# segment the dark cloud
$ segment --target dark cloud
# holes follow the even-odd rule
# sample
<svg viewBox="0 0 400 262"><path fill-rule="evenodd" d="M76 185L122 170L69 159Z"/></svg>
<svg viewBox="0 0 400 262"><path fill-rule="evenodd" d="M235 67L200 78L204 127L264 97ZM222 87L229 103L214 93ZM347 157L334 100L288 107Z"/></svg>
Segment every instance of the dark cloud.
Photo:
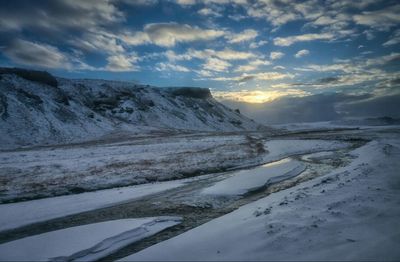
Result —
<svg viewBox="0 0 400 262"><path fill-rule="evenodd" d="M54 47L49 45L43 45L36 43L23 40L13 40L9 44L3 51L6 56L17 63L29 66L37 66L51 68L69 68L71 65L67 56Z"/></svg>
<svg viewBox="0 0 400 262"><path fill-rule="evenodd" d="M339 82L340 78L338 77L324 77L326 78L322 78L316 81L316 84L334 84Z"/></svg>
<svg viewBox="0 0 400 262"><path fill-rule="evenodd" d="M125 18L124 14L117 8L116 1L100 0L71 1L67 0L42 0L38 1L20 0L18 1L2 1L0 11L0 43L2 53L12 61L17 64L50 68L78 69L89 68L86 66L82 66L83 62L79 62L77 67L70 67L77 53L98 52L106 52L110 53L124 50L116 42L113 36L115 29ZM65 49L62 53L59 48ZM76 44L70 45L71 41Z"/></svg>
<svg viewBox="0 0 400 262"><path fill-rule="evenodd" d="M252 75L247 75L249 76L244 76L239 78L237 81L238 82L247 82L252 80L256 78L256 76Z"/></svg>
<svg viewBox="0 0 400 262"><path fill-rule="evenodd" d="M109 25L111 23L117 22L124 19L124 14L115 7L110 0L90 0L80 1L58 0L43 0L34 2L27 0L20 0L18 1L9 1L3 2L0 11L0 28L4 31L16 30L21 31L28 29L33 30L64 31L70 29L74 29L86 31Z"/></svg>

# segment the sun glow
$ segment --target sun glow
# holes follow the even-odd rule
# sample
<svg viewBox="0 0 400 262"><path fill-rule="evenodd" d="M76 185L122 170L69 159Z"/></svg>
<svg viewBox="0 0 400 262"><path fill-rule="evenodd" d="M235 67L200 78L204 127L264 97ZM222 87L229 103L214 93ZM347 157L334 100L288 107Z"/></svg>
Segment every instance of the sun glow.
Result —
<svg viewBox="0 0 400 262"><path fill-rule="evenodd" d="M290 89L280 90L279 91L275 90L270 91L254 90L227 91L213 91L212 93L215 98L219 100L231 100L241 102L250 103L254 103L256 104L270 102L280 97L289 95L296 96L303 96L307 94L306 92L298 90Z"/></svg>

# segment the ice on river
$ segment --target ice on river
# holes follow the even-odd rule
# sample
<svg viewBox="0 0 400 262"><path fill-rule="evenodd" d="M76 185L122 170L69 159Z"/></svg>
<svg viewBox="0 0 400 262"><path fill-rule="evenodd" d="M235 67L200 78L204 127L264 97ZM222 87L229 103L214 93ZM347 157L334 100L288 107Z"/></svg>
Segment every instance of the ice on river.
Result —
<svg viewBox="0 0 400 262"><path fill-rule="evenodd" d="M4 204L0 204L0 231L12 229L31 224L45 221L56 218L111 206L152 194L178 187L184 185L186 180L175 180L166 182L147 184L102 190L92 192L41 199L16 203Z"/></svg>
<svg viewBox="0 0 400 262"><path fill-rule="evenodd" d="M202 191L203 194L218 195L241 195L259 189L268 185L276 183L298 175L305 170L305 165L298 161L288 158L248 170L238 171L232 176L215 184L210 187L206 188Z"/></svg>
<svg viewBox="0 0 400 262"><path fill-rule="evenodd" d="M123 247L155 234L165 229L181 223L181 218L177 217L150 217L148 218L126 219L108 221L79 226L53 231L16 240L0 245L0 261L46 261L50 260L63 261L92 261L97 260L110 254Z"/></svg>

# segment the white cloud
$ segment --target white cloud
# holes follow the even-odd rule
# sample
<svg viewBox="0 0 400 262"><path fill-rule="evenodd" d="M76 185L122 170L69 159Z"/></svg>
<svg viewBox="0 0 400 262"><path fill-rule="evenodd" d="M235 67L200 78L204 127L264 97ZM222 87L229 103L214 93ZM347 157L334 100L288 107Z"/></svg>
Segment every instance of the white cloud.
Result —
<svg viewBox="0 0 400 262"><path fill-rule="evenodd" d="M388 46L395 45L400 43L400 29L399 29L395 31L392 35L389 40L384 43L383 42L383 46L387 47Z"/></svg>
<svg viewBox="0 0 400 262"><path fill-rule="evenodd" d="M235 72L246 72L253 71L259 68L259 66L265 65L269 65L272 63L269 61L258 59L250 61L248 64L244 65L242 65L238 66L235 70Z"/></svg>
<svg viewBox="0 0 400 262"><path fill-rule="evenodd" d="M273 25L273 26L278 27L292 21L305 19L306 20L310 20L315 19L320 16L323 12L323 5L318 5L314 0L296 1L275 1L259 0L261 1L256 1L248 6L246 9L249 16L257 18L261 18L265 19Z"/></svg>
<svg viewBox="0 0 400 262"><path fill-rule="evenodd" d="M196 72L199 76L206 77L212 77L213 75L213 73L207 70L202 70L204 69L200 70L196 71Z"/></svg>
<svg viewBox="0 0 400 262"><path fill-rule="evenodd" d="M257 3L259 4L258 5L252 6L247 9L247 14L252 17L259 18L264 18L269 21L272 25L277 26L279 26L287 23L288 22L296 20L301 18L302 17L298 14L290 12L285 12L285 10L282 10L271 5L268 3L272 3L272 1L265 2L263 3L267 5L260 5L261 1Z"/></svg>
<svg viewBox="0 0 400 262"><path fill-rule="evenodd" d="M205 41L212 40L222 36L226 34L224 31L211 29L202 29L196 26L191 26L186 24L168 23L154 23L152 24L147 24L142 32L138 32L134 34L127 34L121 37L127 44L134 45L153 44L165 47L171 47L178 43L182 42Z"/></svg>
<svg viewBox="0 0 400 262"><path fill-rule="evenodd" d="M263 73L259 73L255 75L258 80L275 80L287 78L293 78L294 76L290 74L285 73L287 74L276 72L265 72Z"/></svg>
<svg viewBox="0 0 400 262"><path fill-rule="evenodd" d="M236 51L231 49L226 49L222 50L213 52L215 53L213 54L221 59L228 60L244 60L252 58L256 57L255 56L253 53L247 52Z"/></svg>
<svg viewBox="0 0 400 262"><path fill-rule="evenodd" d="M177 54L173 51L171 50L169 50L164 53L168 60L171 61L187 60L191 60L192 58L193 57L186 53L184 54Z"/></svg>
<svg viewBox="0 0 400 262"><path fill-rule="evenodd" d="M216 11L210 8L205 7L205 8L200 9L198 12L200 15L207 16L221 17L222 15Z"/></svg>
<svg viewBox="0 0 400 262"><path fill-rule="evenodd" d="M183 66L168 63L164 63L160 62L162 63L157 63L156 67L154 68L158 71L168 71L185 72L189 72L191 71L187 68Z"/></svg>
<svg viewBox="0 0 400 262"><path fill-rule="evenodd" d="M192 5L196 4L196 0L175 0L177 4L185 6Z"/></svg>
<svg viewBox="0 0 400 262"><path fill-rule="evenodd" d="M365 11L360 14L354 15L353 19L357 24L361 25L368 26L377 30L387 30L392 27L397 26L400 22L400 15L399 17L400 9L400 4L391 6L381 10L373 11Z"/></svg>
<svg viewBox="0 0 400 262"><path fill-rule="evenodd" d="M311 23L314 25L330 25L336 23L334 22L338 22L335 19L329 16L321 16L316 19L316 20Z"/></svg>
<svg viewBox="0 0 400 262"><path fill-rule="evenodd" d="M157 0L117 0L119 1L129 5L138 6L147 6L154 5L159 1Z"/></svg>
<svg viewBox="0 0 400 262"><path fill-rule="evenodd" d="M270 59L273 60L277 60L283 57L285 54L281 52L271 52L270 55Z"/></svg>
<svg viewBox="0 0 400 262"><path fill-rule="evenodd" d="M256 57L256 55L250 52L246 52L238 51L226 48L227 49L220 50L218 51L211 49L200 50L190 49L187 51L186 55L195 58L202 59L206 59L210 57L214 57L225 60L243 60L250 59Z"/></svg>
<svg viewBox="0 0 400 262"><path fill-rule="evenodd" d="M398 61L396 62L400 61L400 53L391 53L391 54L383 56L367 59L366 64L368 66L375 66L384 65L393 62Z"/></svg>
<svg viewBox="0 0 400 262"><path fill-rule="evenodd" d="M334 34L328 33L324 33L320 34L306 34L293 36L285 37L278 37L274 39L274 44L278 46L289 46L297 42L302 42L318 40L331 40L335 38Z"/></svg>
<svg viewBox="0 0 400 262"><path fill-rule="evenodd" d="M116 36L109 34L105 35L100 33L95 34L89 33L79 38L76 38L68 42L72 45L82 50L94 52L103 52L112 54L115 53L121 53L126 52L122 45L118 44Z"/></svg>
<svg viewBox="0 0 400 262"><path fill-rule="evenodd" d="M260 72L262 73L249 74L245 73L239 76L231 77L220 77L212 78L212 80L219 81L224 81L243 82L247 82L253 80L260 80L264 81L277 80L288 78L293 78L294 76L290 74L281 73L277 72Z"/></svg>
<svg viewBox="0 0 400 262"><path fill-rule="evenodd" d="M262 40L258 42L252 42L249 47L253 49L257 48L264 45L268 43L268 41L264 40Z"/></svg>
<svg viewBox="0 0 400 262"><path fill-rule="evenodd" d="M136 53L133 53L129 55L124 55L120 54L109 56L107 59L108 63L104 69L108 71L117 72L118 72L138 71L139 67L135 64L138 60Z"/></svg>
<svg viewBox="0 0 400 262"><path fill-rule="evenodd" d="M237 43L249 41L257 37L258 36L258 32L255 30L251 29L247 29L242 32L237 34L233 34L228 36L228 42L231 43Z"/></svg>
<svg viewBox="0 0 400 262"><path fill-rule="evenodd" d="M350 64L340 64L322 65L311 64L301 68L295 68L295 70L307 72L315 71L316 72L322 72L341 71L347 72L352 69Z"/></svg>
<svg viewBox="0 0 400 262"><path fill-rule="evenodd" d="M295 54L296 59L297 58L301 58L302 57L310 54L310 51L308 50L304 49L299 51Z"/></svg>
<svg viewBox="0 0 400 262"><path fill-rule="evenodd" d="M204 70L208 70L220 72L225 71L230 67L233 66L228 62L217 58L209 57L211 58L207 58L206 63L202 65Z"/></svg>
<svg viewBox="0 0 400 262"><path fill-rule="evenodd" d="M276 70L283 70L286 68L283 66L281 66L277 65L279 66L274 66L273 69Z"/></svg>

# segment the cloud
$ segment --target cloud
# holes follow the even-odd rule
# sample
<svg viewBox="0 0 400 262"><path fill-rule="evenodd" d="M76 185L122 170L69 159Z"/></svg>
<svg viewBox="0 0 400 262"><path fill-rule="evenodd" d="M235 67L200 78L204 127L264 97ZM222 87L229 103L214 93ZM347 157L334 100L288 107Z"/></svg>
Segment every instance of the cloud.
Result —
<svg viewBox="0 0 400 262"><path fill-rule="evenodd" d="M296 70L306 72L325 72L340 71L349 72L352 70L352 66L349 64L328 64L322 65L312 64L307 65L307 66L299 68L293 68Z"/></svg>
<svg viewBox="0 0 400 262"><path fill-rule="evenodd" d="M136 6L149 6L154 5L158 3L158 0L117 0L125 4Z"/></svg>
<svg viewBox="0 0 400 262"><path fill-rule="evenodd" d="M244 60L252 58L256 57L255 56L253 53L247 52L236 51L231 49L225 49L223 50L214 52L214 55L220 58L220 59L229 60Z"/></svg>
<svg viewBox="0 0 400 262"><path fill-rule="evenodd" d="M235 70L235 72L246 72L253 71L259 68L259 66L266 65L270 65L271 63L271 62L266 60L256 59L251 61L247 64L246 65L242 65L238 66Z"/></svg>
<svg viewBox="0 0 400 262"><path fill-rule="evenodd" d="M326 25L330 22L334 22L332 16L334 16L338 13L347 13L350 8L351 1L346 1L350 4L336 5L337 2L344 2L342 1L324 1L324 2L313 0L296 1L278 0L270 1L261 0L257 1L249 1L245 7L248 16L255 18L264 19L270 23L276 28L291 22L299 20L310 21L320 20L316 23Z"/></svg>
<svg viewBox="0 0 400 262"><path fill-rule="evenodd" d="M195 71L199 76L204 77L211 77L213 76L213 72L211 72L207 70L198 70L196 71Z"/></svg>
<svg viewBox="0 0 400 262"><path fill-rule="evenodd" d="M277 60L283 57L285 54L281 52L271 52L270 55L270 59L273 60Z"/></svg>
<svg viewBox="0 0 400 262"><path fill-rule="evenodd" d="M391 53L391 54L383 56L376 57L374 58L370 58L366 60L366 65L368 66L372 66L383 65L398 61L400 61L400 53Z"/></svg>
<svg viewBox="0 0 400 262"><path fill-rule="evenodd" d="M121 55L123 54L114 55L107 57L108 64L107 65L104 69L108 71L117 72L138 71L139 67L135 64L138 60L136 53L132 53L131 55Z"/></svg>
<svg viewBox="0 0 400 262"><path fill-rule="evenodd" d="M340 78L338 77L327 77L319 79L316 82L316 83L325 85L326 84L338 83L340 80Z"/></svg>
<svg viewBox="0 0 400 262"><path fill-rule="evenodd" d="M301 58L302 57L310 54L310 51L308 50L304 49L299 51L295 54L296 59L297 58Z"/></svg>
<svg viewBox="0 0 400 262"><path fill-rule="evenodd" d="M185 6L192 5L196 4L196 0L175 0L177 4Z"/></svg>
<svg viewBox="0 0 400 262"><path fill-rule="evenodd" d="M198 41L206 41L215 39L222 36L226 34L224 31L211 29L202 29L196 26L192 26L185 24L180 24L172 22L170 23L157 23L149 24L145 25L143 32L138 32L134 34L128 34L121 37L127 44L134 45L153 44L164 47L170 47L174 46L178 43L184 43Z"/></svg>
<svg viewBox="0 0 400 262"><path fill-rule="evenodd" d="M0 29L5 30L39 29L50 31L55 31L64 32L73 29L78 29L81 31L96 31L95 29L124 20L124 14L116 8L110 0L102 0L96 1L92 0L86 1L75 1L63 0L51 1L53 0L35 2L34 6L28 1L21 1L12 1L8 3L0 9Z"/></svg>
<svg viewBox="0 0 400 262"><path fill-rule="evenodd" d="M126 52L125 51L124 47L118 43L116 36L109 34L105 35L99 32L98 34L88 33L78 38L75 38L69 41L71 45L85 51L94 52L103 52L113 54Z"/></svg>
<svg viewBox="0 0 400 262"><path fill-rule="evenodd" d="M255 30L251 29L247 29L242 32L237 34L233 34L228 36L228 42L231 43L237 43L249 41L257 37L258 36L258 32Z"/></svg>
<svg viewBox="0 0 400 262"><path fill-rule="evenodd" d="M333 24L337 22L337 20L329 16L321 16L319 17L311 23L314 25L319 25L317 26L324 25L329 25Z"/></svg>
<svg viewBox="0 0 400 262"><path fill-rule="evenodd" d="M274 66L273 69L276 70L283 70L286 68L283 66L281 66L277 65L279 66Z"/></svg>
<svg viewBox="0 0 400 262"><path fill-rule="evenodd" d="M171 50L167 50L164 54L170 62L171 61L187 60L191 60L193 57L190 55L186 53L184 54L177 54L173 51Z"/></svg>
<svg viewBox="0 0 400 262"><path fill-rule="evenodd" d="M30 66L35 66L49 68L59 68L70 69L72 66L71 62L67 55L55 47L50 45L18 39L14 41L8 46L3 50L4 54L15 63Z"/></svg>
<svg viewBox="0 0 400 262"><path fill-rule="evenodd" d="M256 57L255 53L238 51L232 49L226 48L222 50L218 50L209 49L201 50L189 49L185 55L185 56L194 58L203 59L207 59L211 57L220 58L218 59L227 60L245 60L250 59Z"/></svg>
<svg viewBox="0 0 400 262"><path fill-rule="evenodd" d="M274 44L278 46L289 46L297 42L304 42L318 40L332 40L336 37L333 34L329 33L324 33L320 34L306 34L293 36L285 37L278 37L274 39Z"/></svg>
<svg viewBox="0 0 400 262"><path fill-rule="evenodd" d="M217 58L211 57L206 59L206 63L202 66L206 70L216 71L220 72L225 71L230 67L233 66L228 62Z"/></svg>
<svg viewBox="0 0 400 262"><path fill-rule="evenodd" d="M389 40L384 43L383 42L383 46L388 47L386 46L396 45L400 43L400 29L397 29L392 35Z"/></svg>
<svg viewBox="0 0 400 262"><path fill-rule="evenodd" d="M264 81L277 80L288 78L293 78L294 76L290 74L281 73L275 72L263 72L259 73L249 74L245 73L239 76L229 77L221 77L211 78L212 80L219 81L226 81L239 82L239 83L243 82L247 82L253 80L260 80Z"/></svg>
<svg viewBox="0 0 400 262"><path fill-rule="evenodd" d="M255 49L268 43L268 41L264 40L260 40L262 41L254 42L250 43L250 46L249 47L253 49Z"/></svg>
<svg viewBox="0 0 400 262"><path fill-rule="evenodd" d="M118 25L125 20L125 15L117 7L114 1L104 0L73 1L63 0L52 1L48 0L39 1L35 3L25 0L8 2L0 8L0 45L4 46L3 51L9 53L8 57L16 63L51 68L61 68L79 70L97 70L82 61L87 52L97 52L111 54L121 53L125 52L123 46L119 44L116 36L111 31ZM69 50L73 52L61 52L58 47ZM40 43L29 39L40 39ZM31 38L22 41L27 35ZM14 47L19 49L11 51ZM41 41L53 44L46 44Z"/></svg>
<svg viewBox="0 0 400 262"><path fill-rule="evenodd" d="M400 18L399 14L400 10L400 4L392 6L380 10L372 11L365 11L360 14L354 15L353 19L357 24L367 26L379 31L383 30L387 30L398 25L400 22Z"/></svg>
<svg viewBox="0 0 400 262"><path fill-rule="evenodd" d="M189 72L191 71L187 68L183 66L168 63L164 63L160 62L161 63L157 63L155 68L156 68L157 71L168 71L185 72Z"/></svg>
<svg viewBox="0 0 400 262"><path fill-rule="evenodd" d="M296 20L301 18L301 14L295 11L291 3L287 2L286 4L282 4L277 1L257 1L252 5L248 6L247 10L247 14L252 17L257 18L263 18L270 22L273 26L279 26L287 23L288 22Z"/></svg>
<svg viewBox="0 0 400 262"><path fill-rule="evenodd" d="M206 16L208 16L221 17L222 15L216 11L210 8L205 8L207 7L201 9L197 12L201 15Z"/></svg>

